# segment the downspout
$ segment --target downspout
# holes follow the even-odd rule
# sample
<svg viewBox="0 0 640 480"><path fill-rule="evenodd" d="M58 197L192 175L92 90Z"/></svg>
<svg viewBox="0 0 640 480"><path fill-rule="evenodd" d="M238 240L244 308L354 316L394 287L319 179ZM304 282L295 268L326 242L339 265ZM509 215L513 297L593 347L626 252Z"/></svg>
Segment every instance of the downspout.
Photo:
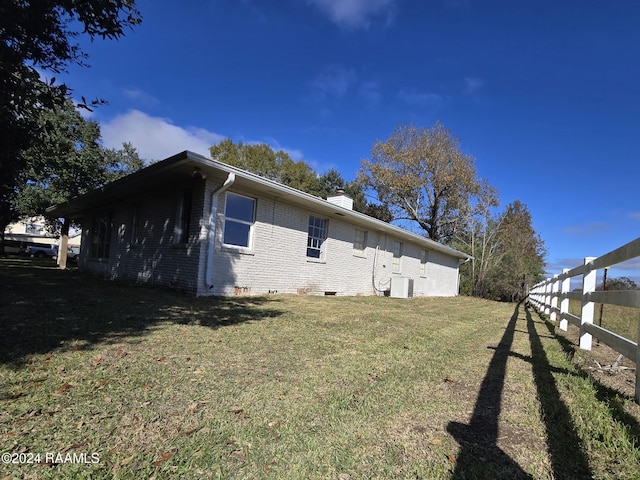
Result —
<svg viewBox="0 0 640 480"><path fill-rule="evenodd" d="M219 187L213 190L211 194L211 205L208 223L208 238L207 255L205 269L205 283L208 289L212 289L214 285L213 282L213 261L216 233L217 207L219 194L224 193L235 181L235 173L230 172L224 183Z"/></svg>
<svg viewBox="0 0 640 480"><path fill-rule="evenodd" d="M459 259L458 273L457 276L457 287L456 289L457 295L460 295L461 277L460 268L462 265L467 263L475 257L468 257L467 259L463 260L464 259Z"/></svg>

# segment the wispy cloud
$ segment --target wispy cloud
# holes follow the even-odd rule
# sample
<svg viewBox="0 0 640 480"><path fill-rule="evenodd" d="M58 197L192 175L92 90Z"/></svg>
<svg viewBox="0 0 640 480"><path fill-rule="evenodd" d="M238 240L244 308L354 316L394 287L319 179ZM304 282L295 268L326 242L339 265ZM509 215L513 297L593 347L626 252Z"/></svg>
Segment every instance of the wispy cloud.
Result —
<svg viewBox="0 0 640 480"><path fill-rule="evenodd" d="M466 78L465 79L465 88L464 90L466 94L472 94L478 91L484 84L484 83L481 79L472 77L468 77Z"/></svg>
<svg viewBox="0 0 640 480"><path fill-rule="evenodd" d="M250 143L266 143L275 151L282 151L289 155L294 161L299 161L305 159L302 151L298 149L294 149L282 146L275 138L270 137L266 142L247 142Z"/></svg>
<svg viewBox="0 0 640 480"><path fill-rule="evenodd" d="M398 92L397 96L400 100L409 105L421 107L436 107L444 103L444 97L438 94L429 92L424 92L411 88L403 88Z"/></svg>
<svg viewBox="0 0 640 480"><path fill-rule="evenodd" d="M308 0L308 3L316 7L333 22L342 27L354 29L359 28L368 28L373 17L383 16L387 24L393 22L395 7L395 0Z"/></svg>
<svg viewBox="0 0 640 480"><path fill-rule="evenodd" d="M377 107L381 102L383 97L378 83L373 81L368 81L361 84L359 89L358 94L370 107Z"/></svg>
<svg viewBox="0 0 640 480"><path fill-rule="evenodd" d="M312 92L315 97L323 100L329 97L339 98L344 96L347 92L357 81L357 74L353 68L349 68L339 64L334 64L326 67L320 73L311 83Z"/></svg>
<svg viewBox="0 0 640 480"><path fill-rule="evenodd" d="M575 235L586 236L594 235L603 232L607 231L611 228L610 224L602 222L593 222L588 224L575 226L570 226L563 229L563 233Z"/></svg>
<svg viewBox="0 0 640 480"><path fill-rule="evenodd" d="M636 212L631 212L629 213L629 217L636 220L640 220L640 211L634 211Z"/></svg>
<svg viewBox="0 0 640 480"><path fill-rule="evenodd" d="M159 103L157 98L141 90L137 89L125 89L124 94L130 99L144 106L153 106Z"/></svg>
<svg viewBox="0 0 640 480"><path fill-rule="evenodd" d="M137 149L141 158L148 160L160 160L185 150L190 150L209 157L209 147L225 138L224 136L201 128L193 127L181 127L174 124L168 118L154 117L138 110L131 110L126 113L101 124L101 130L103 141L106 147L113 148L121 148L123 142L131 142Z"/></svg>

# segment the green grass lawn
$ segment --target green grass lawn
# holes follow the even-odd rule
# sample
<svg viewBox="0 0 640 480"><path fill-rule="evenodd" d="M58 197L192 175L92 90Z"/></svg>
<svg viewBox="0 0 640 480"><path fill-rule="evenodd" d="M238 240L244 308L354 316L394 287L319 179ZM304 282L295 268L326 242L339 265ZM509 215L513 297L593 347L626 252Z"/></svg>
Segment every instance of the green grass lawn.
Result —
<svg viewBox="0 0 640 480"><path fill-rule="evenodd" d="M463 297L401 300L381 297L275 296L197 299L176 293L108 282L73 271L58 271L52 262L14 258L0 259L0 449L26 461L42 454L37 464L0 463L0 478L371 479L482 479L555 478L640 479L640 410L631 399L595 382L575 365L567 338L555 335L554 326L523 305L504 304Z"/></svg>

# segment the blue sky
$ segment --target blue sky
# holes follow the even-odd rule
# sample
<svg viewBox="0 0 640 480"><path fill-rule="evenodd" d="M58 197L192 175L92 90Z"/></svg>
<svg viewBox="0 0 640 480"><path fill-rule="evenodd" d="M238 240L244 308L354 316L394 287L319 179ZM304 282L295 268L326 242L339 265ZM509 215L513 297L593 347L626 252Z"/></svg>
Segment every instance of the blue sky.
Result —
<svg viewBox="0 0 640 480"><path fill-rule="evenodd" d="M457 0L182 0L137 0L144 22L119 41L81 41L92 68L72 67L64 79L78 96L107 98L109 105L98 108L92 116L101 123L105 145L116 147L131 140L145 159L161 159L188 148L207 155L209 146L226 137L247 142L265 142L311 164L319 173L335 166L347 180L353 179L362 159L369 158L373 142L386 139L398 124L432 125L438 119L460 139L462 150L475 158L478 173L499 190L502 207L517 199L529 206L535 228L548 246L548 270L552 273L578 265L585 256L599 256L640 236L640 3L636 0L489 1ZM611 274L637 277L640 262Z"/></svg>

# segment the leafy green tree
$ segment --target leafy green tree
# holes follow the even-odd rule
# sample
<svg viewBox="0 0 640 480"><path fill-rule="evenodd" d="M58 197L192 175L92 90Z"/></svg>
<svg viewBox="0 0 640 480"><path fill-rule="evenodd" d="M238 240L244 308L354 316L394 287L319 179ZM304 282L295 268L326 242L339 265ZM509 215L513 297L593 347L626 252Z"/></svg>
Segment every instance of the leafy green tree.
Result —
<svg viewBox="0 0 640 480"><path fill-rule="evenodd" d="M476 174L473 158L461 152L458 139L438 121L434 126L420 129L412 125L398 126L386 141L378 141L373 146L371 159L363 161L358 177L360 182L375 193L382 204L387 205L396 220L416 221L430 239L437 241L448 241L466 224L467 220L482 210L497 205L495 190Z"/></svg>
<svg viewBox="0 0 640 480"><path fill-rule="evenodd" d="M526 206L519 201L515 201L506 207L502 213L475 217L456 238L451 245L473 256L471 260L461 266L461 293L491 299L505 301L515 301L525 297L528 286L537 283L543 276L544 258L546 253L543 242L532 227L531 216Z"/></svg>
<svg viewBox="0 0 640 480"><path fill-rule="evenodd" d="M627 277L622 276L622 277L607 279L606 284L606 290L634 290L638 289L637 283L633 280ZM596 290L605 290L603 282L597 286Z"/></svg>
<svg viewBox="0 0 640 480"><path fill-rule="evenodd" d="M16 220L19 214L16 201L24 170L29 168L23 154L39 136L37 131L40 112L63 104L70 91L68 85L57 83L54 77L46 81L40 74L50 75L64 72L70 64L86 65L87 56L74 40L83 33L91 38L117 39L124 35L125 30L141 23L141 18L133 0L96 0L88 1L66 0L38 1L4 0L0 2L0 121L0 235L10 222ZM98 100L88 103L83 99L84 105L102 103Z"/></svg>
<svg viewBox="0 0 640 480"><path fill-rule="evenodd" d="M363 186L359 181L346 182L340 173L334 168L319 176L310 165L303 161L293 161L285 151L274 151L268 144L246 144L242 142L235 143L230 139L225 139L219 143L210 147L211 157L219 161L251 172L261 176L324 199L335 194L338 189L343 189L354 201L354 210L388 222L391 221L391 214L386 206L367 202Z"/></svg>
<svg viewBox="0 0 640 480"><path fill-rule="evenodd" d="M317 176L313 169L306 163L302 161L295 162L285 151L274 151L268 144L246 144L240 141L236 144L230 139L225 139L219 143L210 147L211 157L222 162L251 172L266 178L303 191L311 193L316 191L318 187Z"/></svg>
<svg viewBox="0 0 640 480"><path fill-rule="evenodd" d="M502 216L497 234L501 256L500 260L489 279L488 297L498 300L507 301L516 301L522 299L526 295L528 286L536 283L543 278L546 251L542 240L533 228L531 215L525 205L517 200L507 206Z"/></svg>
<svg viewBox="0 0 640 480"><path fill-rule="evenodd" d="M83 118L68 98L59 108L41 110L38 120L38 136L32 146L23 153L27 167L19 175L21 187L19 187L16 199L16 207L20 216L46 215L45 209L52 205L66 201L141 168L143 163L132 144L124 144L121 150L105 149L100 143L100 129L97 122Z"/></svg>

